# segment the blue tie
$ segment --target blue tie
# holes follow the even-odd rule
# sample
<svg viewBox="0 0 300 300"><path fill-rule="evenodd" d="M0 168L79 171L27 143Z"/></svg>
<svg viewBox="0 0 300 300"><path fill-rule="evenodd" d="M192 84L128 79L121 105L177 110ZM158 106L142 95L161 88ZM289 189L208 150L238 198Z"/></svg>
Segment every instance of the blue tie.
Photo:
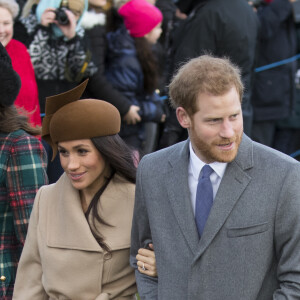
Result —
<svg viewBox="0 0 300 300"><path fill-rule="evenodd" d="M211 208L213 203L213 192L212 185L210 179L210 175L212 174L213 170L209 165L205 165L200 173L197 187L196 200L195 219L198 231L199 237L200 238L202 234ZM202 172L202 176L200 178L200 176Z"/></svg>

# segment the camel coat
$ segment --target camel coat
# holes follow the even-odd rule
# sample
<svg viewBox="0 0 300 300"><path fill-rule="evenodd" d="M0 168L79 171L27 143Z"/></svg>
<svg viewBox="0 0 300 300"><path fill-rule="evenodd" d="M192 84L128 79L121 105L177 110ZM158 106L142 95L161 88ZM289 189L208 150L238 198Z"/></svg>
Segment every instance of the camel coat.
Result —
<svg viewBox="0 0 300 300"><path fill-rule="evenodd" d="M120 175L115 175L102 195L99 207L100 214L112 227L96 224L101 234L105 237L105 241L112 250L111 254L104 251L96 241L92 234L83 212L78 190L74 189L66 175L64 173L56 184L44 186L37 193L29 225L28 234L18 268L13 299L18 300L52 300L56 299L63 300L101 300L116 299L120 300L134 299L136 289L134 272L129 265L129 258L130 236L134 199L135 185L126 181Z"/></svg>

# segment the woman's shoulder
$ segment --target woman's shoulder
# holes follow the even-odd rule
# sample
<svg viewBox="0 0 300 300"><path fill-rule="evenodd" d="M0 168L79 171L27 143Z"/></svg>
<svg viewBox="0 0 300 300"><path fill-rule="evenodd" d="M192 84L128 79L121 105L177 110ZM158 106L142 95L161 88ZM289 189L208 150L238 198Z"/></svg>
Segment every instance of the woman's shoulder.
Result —
<svg viewBox="0 0 300 300"><path fill-rule="evenodd" d="M41 187L39 189L37 196L38 201L44 205L48 206L49 200L52 204L50 205L54 205L55 203L59 203L60 195L67 190L68 190L69 186L69 182L65 175L65 173L63 173L57 182L50 184L44 185Z"/></svg>
<svg viewBox="0 0 300 300"><path fill-rule="evenodd" d="M119 185L123 185L131 187L135 187L135 183L133 183L123 176L121 174L117 173L113 176L112 182L113 181L114 184Z"/></svg>
<svg viewBox="0 0 300 300"><path fill-rule="evenodd" d="M135 184L131 182L123 176L118 173L116 173L113 178L111 184L111 189L115 190L114 191L114 193L119 193L125 195L126 193L129 197L130 198L135 192Z"/></svg>
<svg viewBox="0 0 300 300"><path fill-rule="evenodd" d="M40 143L38 139L35 137L31 135L22 129L19 129L9 133L1 133L1 138L6 140L6 143L10 143L15 144L21 143L25 141L28 143L28 139L31 142L36 143Z"/></svg>
<svg viewBox="0 0 300 300"><path fill-rule="evenodd" d="M8 52L11 48L14 51L22 51L27 53L27 49L25 45L21 42L15 39L11 39L11 41L7 44L6 48Z"/></svg>

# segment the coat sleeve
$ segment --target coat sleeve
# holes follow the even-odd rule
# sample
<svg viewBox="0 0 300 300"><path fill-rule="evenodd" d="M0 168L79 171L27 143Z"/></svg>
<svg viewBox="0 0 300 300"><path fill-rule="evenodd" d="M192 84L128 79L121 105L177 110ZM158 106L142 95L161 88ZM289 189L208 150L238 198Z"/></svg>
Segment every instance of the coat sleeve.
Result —
<svg viewBox="0 0 300 300"><path fill-rule="evenodd" d="M286 177L282 187L276 214L275 225L274 242L277 260L278 260L277 277L279 284L279 288L274 292L273 297L274 300L288 299L298 299L300 294L300 212L300 191L299 187L300 177L300 170L298 162L289 172Z"/></svg>
<svg viewBox="0 0 300 300"><path fill-rule="evenodd" d="M104 100L114 105L119 111L122 117L129 111L130 106L132 105L129 99L127 98L121 93L112 86L100 69L94 74L94 75L90 77L89 82L87 88L89 94L93 98Z"/></svg>
<svg viewBox="0 0 300 300"><path fill-rule="evenodd" d="M141 109L139 113L140 113L141 117L144 122L158 122L158 124L161 120L161 118L164 113L164 104L163 100L160 100L158 95L155 92L151 95L145 95L143 101L140 101L140 107Z"/></svg>
<svg viewBox="0 0 300 300"><path fill-rule="evenodd" d="M42 280L42 267L38 244L38 239L39 207L40 199L42 192L42 187L38 192L35 199L34 206L30 219L28 231L27 236L21 257L18 267L13 297L14 300L44 300L49 299L43 287Z"/></svg>
<svg viewBox="0 0 300 300"><path fill-rule="evenodd" d="M47 162L45 150L39 140L30 136L25 136L16 141L10 150L11 152L7 167L6 179L7 193L11 209L13 216L15 233L19 243L23 246L26 238L28 223L33 205L35 196L39 188L43 185L47 184L48 182L46 171Z"/></svg>
<svg viewBox="0 0 300 300"><path fill-rule="evenodd" d="M135 203L132 227L131 239L130 262L131 266L135 269L136 281L139 295L141 300L153 300L158 299L158 279L142 274L138 271L137 266L136 256L139 248L143 248L147 241L152 240L151 233L147 211L145 200L143 193L142 185L143 159L140 163L137 174L136 193L135 199Z"/></svg>

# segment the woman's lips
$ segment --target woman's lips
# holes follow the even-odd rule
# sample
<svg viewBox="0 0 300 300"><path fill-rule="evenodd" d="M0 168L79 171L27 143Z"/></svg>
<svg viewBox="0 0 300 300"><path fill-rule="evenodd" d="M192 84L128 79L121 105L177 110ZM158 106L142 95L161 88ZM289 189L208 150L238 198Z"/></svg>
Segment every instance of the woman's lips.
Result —
<svg viewBox="0 0 300 300"><path fill-rule="evenodd" d="M74 181L80 180L83 176L84 176L85 172L81 173L69 173L70 178Z"/></svg>

